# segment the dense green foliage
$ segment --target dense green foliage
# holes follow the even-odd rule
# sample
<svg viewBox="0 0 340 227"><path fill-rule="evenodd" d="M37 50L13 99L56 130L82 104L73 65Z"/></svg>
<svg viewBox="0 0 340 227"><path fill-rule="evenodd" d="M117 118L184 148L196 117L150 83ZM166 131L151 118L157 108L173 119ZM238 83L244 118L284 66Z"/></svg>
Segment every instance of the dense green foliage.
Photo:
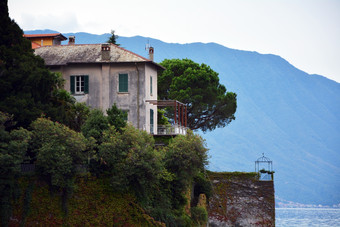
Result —
<svg viewBox="0 0 340 227"><path fill-rule="evenodd" d="M194 197L195 199L199 197L200 194L205 194L208 201L212 194L212 188L211 183L207 177L206 175L206 171L198 174L194 177L194 183L195 181L194 188ZM194 201L195 205L199 201Z"/></svg>
<svg viewBox="0 0 340 227"><path fill-rule="evenodd" d="M158 91L159 99L168 99L177 100L188 105L188 127L193 130L199 129L203 131L213 130L217 127L224 127L234 120L237 105L236 98L236 94L232 92L228 92L224 85L220 85L218 74L207 65L203 64L200 65L188 59L178 60L180 59L175 59L169 60L167 59L160 63L160 64L166 68L158 78ZM171 111L167 113L171 116Z"/></svg>
<svg viewBox="0 0 340 227"><path fill-rule="evenodd" d="M13 122L10 115L0 112L0 168L1 176L7 176L12 173L16 173L20 172L20 164L24 161L29 142L31 138L31 133L25 129L21 128L16 130L9 131L11 132L6 131L6 126L10 127Z"/></svg>
<svg viewBox="0 0 340 227"><path fill-rule="evenodd" d="M185 136L181 135L176 136L167 147L164 148L165 152L165 162L166 166L172 173L176 173L179 179L184 180L190 180L191 182L193 176L196 176L199 172L204 170L204 168L207 163L207 155L205 145L203 140L200 136L195 134L189 130Z"/></svg>
<svg viewBox="0 0 340 227"><path fill-rule="evenodd" d="M30 41L23 37L23 31L14 21L9 18L8 12L7 1L1 1L0 10L0 110L14 115L14 121L17 123L12 127L19 126L26 127L34 120L43 114L66 124L68 123L67 114L74 101L67 92L62 89L63 81L60 75L49 71L45 66L43 60L39 57L34 55L31 46Z"/></svg>
<svg viewBox="0 0 340 227"><path fill-rule="evenodd" d="M68 122L68 126L72 129L80 133L82 125L84 124L88 117L90 113L90 108L84 103L75 103L75 104L71 106L70 110L68 113L68 117L69 121Z"/></svg>
<svg viewBox="0 0 340 227"><path fill-rule="evenodd" d="M100 179L93 177L82 177L78 176L75 180L76 187L74 191L74 196L69 198L68 209L69 209L67 217L64 217L61 208L61 197L50 193L48 184L41 182L33 182L33 184L26 178L21 178L19 182L19 189L22 193L16 204L15 202L10 226L101 226L162 226L162 224L156 221L146 213L138 204L135 197L129 193L120 193L114 192L106 184L106 179ZM22 225L23 207L24 199L24 193L30 185L34 186L31 197L29 214L26 219L25 225Z"/></svg>
<svg viewBox="0 0 340 227"><path fill-rule="evenodd" d="M10 132L6 131L6 128L11 127L13 123L11 116L0 111L0 196L0 221L1 219L0 226L8 226L8 221L12 213L12 206L13 202L18 198L18 184L17 180L20 175L20 164L24 161L31 137L31 133L25 129L21 128Z"/></svg>
<svg viewBox="0 0 340 227"><path fill-rule="evenodd" d="M170 125L169 121L167 117L165 117L165 110L163 109L157 109L157 124L160 125Z"/></svg>
<svg viewBox="0 0 340 227"><path fill-rule="evenodd" d="M115 127L116 130L120 131L121 129L122 128L126 126L126 121L123 119L125 119L127 114L122 111L118 109L116 105L114 105L105 112L107 112L107 116L106 117L102 111L98 109L94 109L90 111L89 112L86 117L86 120L84 120L82 125L81 126L81 130L85 137L88 138L93 137L96 141L98 145L102 142L102 134L105 130L109 129L110 125Z"/></svg>
<svg viewBox="0 0 340 227"><path fill-rule="evenodd" d="M85 137L88 138L92 137L93 138L99 143L101 142L101 139L103 131L108 129L109 127L108 120L101 110L97 109L93 109L90 113L87 119L82 126L81 129L82 132Z"/></svg>
<svg viewBox="0 0 340 227"><path fill-rule="evenodd" d="M160 154L155 151L153 145L154 145L154 141L152 137L144 131L137 130L132 125L128 125L124 128L123 128L121 133L117 132L114 127L111 126L109 130L105 131L103 137L103 142L99 147L99 151L98 156L105 167L106 171L111 177L111 184L117 189L121 190L132 189L142 196L145 196L148 190L150 185L154 184L158 180L161 170L162 170Z"/></svg>
<svg viewBox="0 0 340 227"><path fill-rule="evenodd" d="M199 135L195 135L192 131L188 131L187 136L180 135L176 137L170 142L168 146L164 148L164 163L167 170L172 174L173 178L166 187L170 189L170 193L169 195L172 209L180 210L184 208L184 207L187 202L185 195L185 191L194 183L194 177L200 173L205 171L205 166L207 163L207 150L204 145L205 145L203 139Z"/></svg>
<svg viewBox="0 0 340 227"><path fill-rule="evenodd" d="M48 120L49 119L40 118L34 121L31 126L33 135L33 139L32 143L36 146L35 154L36 152L36 165L37 173L46 180L52 186L63 188L72 186L72 179L75 175L78 164L79 165L86 164L86 156L85 152L87 143L85 137L80 133L78 133L59 123Z"/></svg>
<svg viewBox="0 0 340 227"><path fill-rule="evenodd" d="M202 138L190 131L184 136L178 136L169 141L169 145L159 150L155 149L153 136L137 129L128 124L118 131L114 126L110 125L102 131L98 139L102 142L96 145L98 150L92 151L95 141L92 136L87 139L80 133L73 131L64 125L45 118L39 118L30 125L31 132L24 129L14 130L10 133L5 131L5 127L0 131L6 141L0 144L3 149L13 145L15 160L16 172L12 175L17 177L22 175L17 167L23 162L27 149L31 149L31 158L35 164L35 175L41 181L47 183L51 191L61 195L60 199L62 206L55 211L62 212L62 216L56 217L57 223L65 223L70 221L69 217L76 208L71 205L74 192L77 188L75 182L76 177L81 173L78 167L86 165L86 159L90 158L99 164L94 168L90 168L88 174L96 175L109 190L112 195L129 193L135 196L138 202L151 217L170 226L190 226L201 221L200 216L192 220L185 211L184 207L190 202L186 196L187 192L195 182L196 176L201 175L205 171L204 167L207 162L206 149ZM38 190L28 186L36 183L32 181L28 185L22 200L23 207L22 214L22 223L32 220L31 216L38 210L31 211L31 194ZM5 202L2 207L2 214L7 218L3 219L8 221L11 214L12 207ZM12 178L8 181L13 184L13 193L18 181ZM2 114L3 125L9 120L7 115ZM7 159L3 159L5 152L1 152L1 162L10 163ZM8 195L6 198L13 203L13 195ZM4 171L10 171L9 166L3 165ZM84 212L81 208L78 212ZM107 203L102 202L102 206Z"/></svg>
<svg viewBox="0 0 340 227"><path fill-rule="evenodd" d="M192 207L191 210L191 216L194 221L195 224L198 225L202 225L208 221L208 214L205 208L201 207Z"/></svg>
<svg viewBox="0 0 340 227"><path fill-rule="evenodd" d="M10 116L2 114L2 127L0 132L2 136L1 151L1 162L11 164L11 168L2 164L4 171L13 171L12 177L2 190L9 189L8 184L12 189L12 194L5 197L10 203L4 201L2 205L2 215L6 218L2 220L9 220L12 208L13 199L18 197L15 188L17 181L14 176L18 177L23 174L19 171L20 163L24 162L25 155L29 154L31 162L35 163L35 175L39 180L47 183L52 191L61 195L61 206L60 211L63 215L57 218L63 223L67 222L70 212L73 191L76 190L75 179L80 174L78 166L86 166L88 158L97 163L96 168L89 168L88 174L95 175L101 179L109 179L102 182L114 193L131 193L136 197L137 201L151 217L170 226L190 226L198 220L191 219L185 211L184 207L190 202L186 196L187 191L195 182L196 176L201 176L207 163L206 149L202 138L190 131L184 136L180 135L170 140L168 145L162 149L155 150L153 137L145 132L136 129L128 124L119 130L112 125L108 124L107 117L103 115L101 111L92 110L87 122L93 122L91 114L96 113L94 119L100 118L99 123L103 121L102 128L98 127L100 133L96 133L96 140L91 135L87 138L81 133L75 131L62 124L43 118L39 118L32 123L29 131L25 129L14 130L7 132L4 125L9 125ZM27 186L23 200L22 223L31 221L31 195L37 189ZM10 146L14 149L12 155L16 155L14 164L5 159L6 152L11 151ZM29 185L34 185L33 180ZM10 170L14 166L16 170ZM196 184L202 184L198 180Z"/></svg>
<svg viewBox="0 0 340 227"><path fill-rule="evenodd" d="M127 119L127 112L123 112L122 110L118 109L118 107L114 104L113 106L106 111L107 115L108 123L113 126L118 130L126 126L126 122L125 119Z"/></svg>

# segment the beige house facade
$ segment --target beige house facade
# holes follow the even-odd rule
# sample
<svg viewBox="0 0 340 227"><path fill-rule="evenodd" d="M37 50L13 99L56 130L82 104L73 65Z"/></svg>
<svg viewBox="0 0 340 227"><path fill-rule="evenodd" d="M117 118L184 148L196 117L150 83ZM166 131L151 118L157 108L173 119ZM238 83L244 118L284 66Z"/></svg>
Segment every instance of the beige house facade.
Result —
<svg viewBox="0 0 340 227"><path fill-rule="evenodd" d="M75 45L71 45L43 46L35 49L35 53L43 58L51 71L60 72L65 80L65 89L71 92L78 102L84 102L88 105L94 108L98 108L105 111L115 104L120 109L127 112L127 121L132 123L134 127L145 130L152 134L157 134L157 105L154 104L157 99L157 73L164 68L153 61L140 56L127 50L112 44L85 44Z"/></svg>

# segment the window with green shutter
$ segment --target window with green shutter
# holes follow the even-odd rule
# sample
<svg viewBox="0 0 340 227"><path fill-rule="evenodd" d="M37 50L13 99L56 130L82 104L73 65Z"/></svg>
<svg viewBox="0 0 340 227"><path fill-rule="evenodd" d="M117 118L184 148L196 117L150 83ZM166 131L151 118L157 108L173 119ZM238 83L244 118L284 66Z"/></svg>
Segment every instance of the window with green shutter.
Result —
<svg viewBox="0 0 340 227"><path fill-rule="evenodd" d="M119 74L119 92L128 92L128 74Z"/></svg>
<svg viewBox="0 0 340 227"><path fill-rule="evenodd" d="M153 95L152 84L153 84L152 81L152 76L150 76L150 95L152 96Z"/></svg>
<svg viewBox="0 0 340 227"><path fill-rule="evenodd" d="M150 133L153 134L154 132L154 113L153 109L150 109Z"/></svg>
<svg viewBox="0 0 340 227"><path fill-rule="evenodd" d="M71 94L74 94L75 92L75 76L70 76L70 90Z"/></svg>
<svg viewBox="0 0 340 227"><path fill-rule="evenodd" d="M89 77L87 76L83 76L84 78L84 93L87 94L89 93Z"/></svg>
<svg viewBox="0 0 340 227"><path fill-rule="evenodd" d="M70 76L70 90L72 94L87 94L89 90L89 79L87 75L74 75Z"/></svg>

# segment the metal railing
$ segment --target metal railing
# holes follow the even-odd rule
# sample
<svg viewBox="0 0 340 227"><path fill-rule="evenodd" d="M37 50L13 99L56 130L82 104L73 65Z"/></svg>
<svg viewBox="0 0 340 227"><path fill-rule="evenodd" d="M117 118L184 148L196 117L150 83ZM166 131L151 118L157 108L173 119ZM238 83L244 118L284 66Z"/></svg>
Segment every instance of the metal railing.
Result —
<svg viewBox="0 0 340 227"><path fill-rule="evenodd" d="M186 127L179 125L175 124L177 125L158 125L157 130L157 135L186 135L187 129Z"/></svg>
<svg viewBox="0 0 340 227"><path fill-rule="evenodd" d="M144 125L144 130L149 129L150 129L150 133L154 135L186 135L187 131L187 128L183 126L176 124L174 125L158 125L157 129L156 131L153 125Z"/></svg>

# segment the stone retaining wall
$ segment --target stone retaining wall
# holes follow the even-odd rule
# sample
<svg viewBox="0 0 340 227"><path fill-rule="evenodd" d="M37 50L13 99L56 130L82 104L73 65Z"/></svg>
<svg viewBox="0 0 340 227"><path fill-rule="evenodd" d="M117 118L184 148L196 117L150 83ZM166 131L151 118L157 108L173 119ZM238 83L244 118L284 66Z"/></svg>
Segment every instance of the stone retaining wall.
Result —
<svg viewBox="0 0 340 227"><path fill-rule="evenodd" d="M223 173L209 172L209 177L212 183L213 189L213 194L209 201L208 211L209 215L209 226L275 226L275 210L274 187L274 181L259 181L256 173L225 172Z"/></svg>

